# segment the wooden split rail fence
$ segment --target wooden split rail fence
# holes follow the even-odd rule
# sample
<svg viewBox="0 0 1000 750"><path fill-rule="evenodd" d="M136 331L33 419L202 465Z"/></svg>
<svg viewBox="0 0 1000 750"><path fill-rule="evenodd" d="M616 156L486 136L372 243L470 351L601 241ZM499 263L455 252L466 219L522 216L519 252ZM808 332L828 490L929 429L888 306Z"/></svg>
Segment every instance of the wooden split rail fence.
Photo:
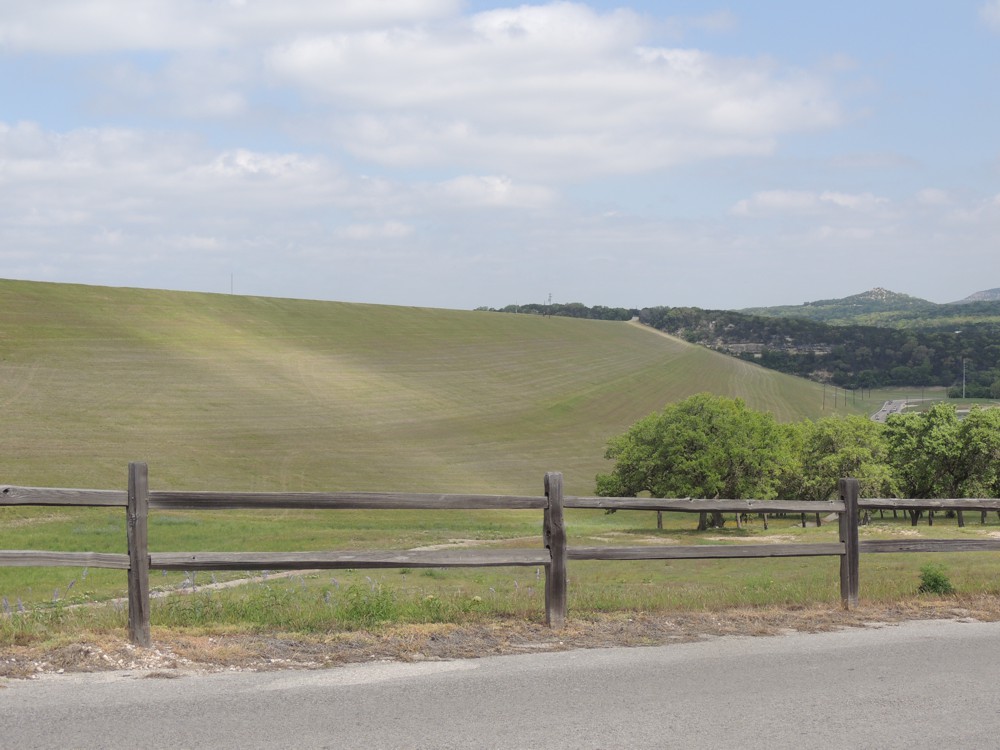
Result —
<svg viewBox="0 0 1000 750"><path fill-rule="evenodd" d="M553 471L545 475L545 496L388 493L253 493L149 491L147 464L129 464L127 491L64 489L0 486L0 506L28 505L126 508L127 554L0 549L0 566L54 566L111 568L128 571L128 632L134 644L151 645L149 570L273 570L527 566L544 567L546 622L555 629L564 626L567 609L567 561L572 560L648 560L839 556L841 599L846 608L857 606L859 593L859 553L963 551L1000 551L1000 540L884 540L858 543L859 509L1000 510L1000 499L922 500L860 499L857 479L842 479L839 500L826 502L788 501L612 498L564 496L562 474ZM492 550L415 550L284 552L149 552L148 517L150 510L282 509L363 510L543 510L541 547L536 548ZM564 508L701 513L835 513L839 515L839 541L832 543L640 546L626 547L567 547Z"/></svg>

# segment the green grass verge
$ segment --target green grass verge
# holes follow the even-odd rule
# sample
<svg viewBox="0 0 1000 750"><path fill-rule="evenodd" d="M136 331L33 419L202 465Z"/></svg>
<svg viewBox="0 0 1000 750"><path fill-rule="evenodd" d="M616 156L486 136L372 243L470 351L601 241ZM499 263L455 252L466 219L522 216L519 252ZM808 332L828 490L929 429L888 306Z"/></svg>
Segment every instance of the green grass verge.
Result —
<svg viewBox="0 0 1000 750"><path fill-rule="evenodd" d="M467 623L512 617L532 622L544 620L544 571L540 568L349 570L295 573L285 577L252 572L250 582L235 588L218 590L209 585L225 579L221 573L153 575L154 588L177 588L185 578L185 592L153 599L152 627L207 632L293 632L310 633L377 628L386 623ZM769 606L798 607L839 602L839 564L835 557L748 560L570 561L569 607L572 617L582 618L607 612L681 612ZM30 569L53 576L20 595L26 612L0 618L0 645L27 644L55 638L75 630L121 633L125 626L122 603L107 603L107 598L124 596L125 575L116 571L91 571L84 582L78 569ZM835 524L801 529L798 518L774 519L766 533L758 520L739 530L730 521L724 530L695 532L693 515L667 514L663 531L656 529L654 513L622 512L609 516L590 511L572 511L567 515L570 545L715 544L834 541L838 536ZM923 565L942 564L959 595L999 594L1000 557L995 553L954 553L950 554L867 554L861 559L861 594L863 602L886 603L917 597ZM1000 525L994 513L985 527L970 513L964 530L939 515L932 528L923 524L914 531L905 518L879 520L877 513L872 525L861 528L861 540L917 535L926 538L979 538L1000 533ZM511 547L539 545L537 520L528 513L513 512L492 524L491 543ZM477 524L475 518L431 530L408 524L404 517L393 541L400 547L465 539ZM331 530L317 547L382 532L359 511L349 524ZM78 582L55 603L48 592L54 582L64 590L70 575ZM9 603L14 602L13 591L0 588ZM165 534L178 532L168 524L159 531ZM254 548L270 549L261 537Z"/></svg>

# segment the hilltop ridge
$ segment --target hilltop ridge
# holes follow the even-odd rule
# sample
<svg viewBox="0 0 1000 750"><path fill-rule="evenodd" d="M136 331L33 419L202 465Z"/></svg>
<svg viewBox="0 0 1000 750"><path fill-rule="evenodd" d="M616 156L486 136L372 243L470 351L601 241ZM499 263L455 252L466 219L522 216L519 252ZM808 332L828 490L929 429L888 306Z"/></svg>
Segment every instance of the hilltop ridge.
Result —
<svg viewBox="0 0 1000 750"><path fill-rule="evenodd" d="M793 317L832 323L861 322L870 322L870 316L891 313L918 313L934 309L938 305L927 300L896 292L880 287L876 287L870 290L843 298L821 300L806 302L801 305L791 305L768 307L747 308L736 311L745 314L772 317Z"/></svg>
<svg viewBox="0 0 1000 750"><path fill-rule="evenodd" d="M1000 301L1000 288L992 288L994 289L985 290L977 292L961 300L959 300L950 304L964 304L976 302L985 302Z"/></svg>

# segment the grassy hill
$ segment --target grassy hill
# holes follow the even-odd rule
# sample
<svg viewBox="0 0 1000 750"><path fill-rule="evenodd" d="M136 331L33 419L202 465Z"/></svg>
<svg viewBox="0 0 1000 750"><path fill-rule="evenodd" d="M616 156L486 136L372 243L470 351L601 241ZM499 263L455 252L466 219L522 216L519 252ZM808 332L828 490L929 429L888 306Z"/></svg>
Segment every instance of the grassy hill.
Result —
<svg viewBox="0 0 1000 750"><path fill-rule="evenodd" d="M128 460L148 461L153 489L313 490L328 489L501 492L540 492L544 470L562 470L570 493L590 494L595 473L607 468L602 454L606 440L649 412L701 390L736 396L785 420L821 416L822 387L679 341L634 324L533 316L84 286L0 280L0 400L4 417L0 440L0 483L54 486L122 487Z"/></svg>

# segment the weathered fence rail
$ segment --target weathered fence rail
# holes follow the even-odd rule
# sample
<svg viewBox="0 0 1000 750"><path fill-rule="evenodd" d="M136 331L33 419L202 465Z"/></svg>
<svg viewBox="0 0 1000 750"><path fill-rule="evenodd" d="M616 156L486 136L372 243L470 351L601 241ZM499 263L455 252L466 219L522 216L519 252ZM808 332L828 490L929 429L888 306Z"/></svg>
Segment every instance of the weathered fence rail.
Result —
<svg viewBox="0 0 1000 750"><path fill-rule="evenodd" d="M128 624L130 640L141 645L150 645L149 570L284 570L357 568L531 566L544 568L546 620L553 628L563 627L567 612L568 560L631 560L716 559L833 556L840 559L841 600L847 609L857 605L859 593L859 553L1000 551L1000 540L884 540L858 542L859 510L884 509L1000 510L1000 499L955 499L933 500L859 499L859 483L853 479L840 480L840 499L830 502L579 497L563 495L563 476L555 471L545 475L544 496L389 493L249 493L149 491L147 464L129 464L127 492L116 491L0 486L0 506L26 505L92 507L125 507L128 554L26 550L0 550L0 566L83 566L128 570ZM363 550L295 552L149 552L148 517L150 510L293 509L324 510L543 510L541 546L537 548L441 550ZM833 513L839 515L838 543L637 546L629 547L567 547L564 508L701 513Z"/></svg>
<svg viewBox="0 0 1000 750"><path fill-rule="evenodd" d="M890 509L925 510L1000 510L1000 498L973 499L969 498L951 499L896 499L867 498L858 500L859 509Z"/></svg>

